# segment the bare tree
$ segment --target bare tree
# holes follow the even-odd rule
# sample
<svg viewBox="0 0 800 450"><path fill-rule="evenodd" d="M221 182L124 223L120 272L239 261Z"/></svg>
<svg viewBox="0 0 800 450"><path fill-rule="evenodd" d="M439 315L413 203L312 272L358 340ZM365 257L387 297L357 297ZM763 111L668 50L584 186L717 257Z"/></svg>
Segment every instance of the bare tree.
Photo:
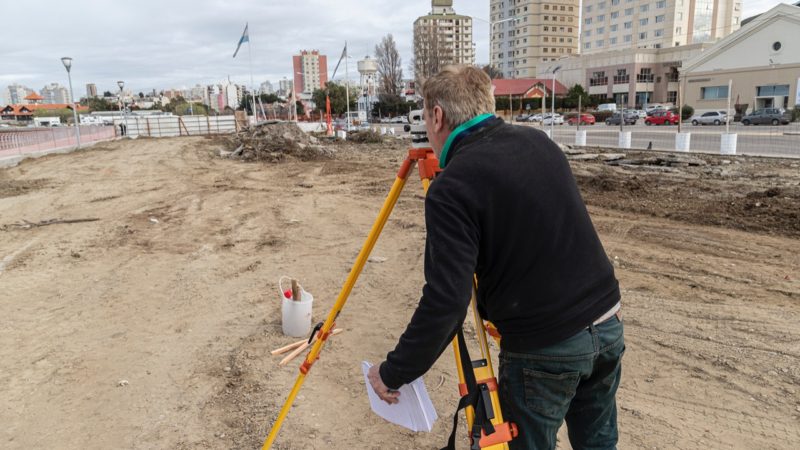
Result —
<svg viewBox="0 0 800 450"><path fill-rule="evenodd" d="M503 72L495 67L491 65L486 65L482 67L482 69L491 79L502 79L503 77Z"/></svg>
<svg viewBox="0 0 800 450"><path fill-rule="evenodd" d="M379 84L379 92L382 94L395 95L399 95L402 87L402 81L403 75L401 58L397 49L395 41L391 33L383 37L380 44L375 46L375 53L378 66Z"/></svg>
<svg viewBox="0 0 800 450"><path fill-rule="evenodd" d="M437 28L435 19L432 19L427 22L415 27L414 34L414 60L413 58L416 86L421 87L425 79L439 72L445 66L452 63L453 54L448 55L448 53L445 46L440 43L440 37Z"/></svg>

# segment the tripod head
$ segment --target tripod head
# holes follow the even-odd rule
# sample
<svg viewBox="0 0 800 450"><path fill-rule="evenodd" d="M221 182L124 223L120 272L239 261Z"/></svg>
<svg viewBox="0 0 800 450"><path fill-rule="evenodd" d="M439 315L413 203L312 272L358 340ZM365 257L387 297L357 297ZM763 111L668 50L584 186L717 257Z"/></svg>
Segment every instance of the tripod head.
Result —
<svg viewBox="0 0 800 450"><path fill-rule="evenodd" d="M429 147L429 143L422 110L412 110L408 116L409 124L404 125L404 131L412 136L412 148L425 148Z"/></svg>

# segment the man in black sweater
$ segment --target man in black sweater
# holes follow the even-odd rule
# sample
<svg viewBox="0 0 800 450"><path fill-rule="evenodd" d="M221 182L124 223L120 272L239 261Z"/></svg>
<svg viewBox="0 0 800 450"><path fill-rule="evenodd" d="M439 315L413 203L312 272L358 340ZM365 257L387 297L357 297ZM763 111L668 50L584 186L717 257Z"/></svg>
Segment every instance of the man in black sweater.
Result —
<svg viewBox="0 0 800 450"><path fill-rule="evenodd" d="M444 169L431 185L425 201L426 228L425 273L426 282L417 309L397 345L382 364L374 366L368 376L377 394L390 404L398 401L397 388L425 374L448 345L463 323L471 295L473 272L478 278L477 306L482 317L494 324L502 336L499 373L499 392L504 418L518 425L520 435L509 443L512 449L555 449L557 431L566 418L572 448L615 449L617 434L615 395L621 375L620 362L624 348L623 327L618 315L620 295L614 272L592 224L564 154L544 133L533 128L509 125L495 116L491 81L482 70L467 66L450 66L424 83L424 117L429 140Z"/></svg>

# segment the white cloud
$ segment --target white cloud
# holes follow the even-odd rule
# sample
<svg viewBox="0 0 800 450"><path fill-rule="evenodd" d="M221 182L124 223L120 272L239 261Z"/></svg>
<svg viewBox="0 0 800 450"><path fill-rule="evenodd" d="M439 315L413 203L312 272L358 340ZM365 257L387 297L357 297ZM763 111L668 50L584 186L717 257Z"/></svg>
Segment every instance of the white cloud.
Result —
<svg viewBox="0 0 800 450"><path fill-rule="evenodd" d="M235 82L249 84L250 76L248 50L244 45L236 59L232 56L245 23L249 22L254 80L256 84L269 79L273 83L292 74L292 55L303 49L315 49L328 56L329 70L336 64L346 39L354 60L373 53L374 47L387 33L392 33L398 45L406 74L411 75L407 67L412 55L412 29L414 19L430 12L430 0L414 0L403 2L372 0L298 0L290 3L271 0L141 0L134 2L87 0L33 0L3 5L4 22L3 34L16 37L0 41L0 53L3 57L3 73L0 77L0 89L11 83L23 84L37 91L50 82L67 83L66 73L60 61L61 56L73 56L72 78L76 96L85 95L85 83L96 83L99 91L116 90L116 80L123 80L134 92L216 82L229 77ZM457 13L489 18L488 0L454 0ZM488 25L476 20L474 27L479 61L488 61ZM355 78L355 67L351 67L351 76Z"/></svg>

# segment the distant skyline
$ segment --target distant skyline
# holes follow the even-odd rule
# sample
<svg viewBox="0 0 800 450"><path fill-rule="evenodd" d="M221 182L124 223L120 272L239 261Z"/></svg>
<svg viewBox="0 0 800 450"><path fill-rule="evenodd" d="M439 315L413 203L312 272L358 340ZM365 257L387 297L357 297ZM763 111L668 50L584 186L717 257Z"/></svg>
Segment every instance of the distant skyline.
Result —
<svg viewBox="0 0 800 450"><path fill-rule="evenodd" d="M124 80L128 89L135 93L217 83L228 78L238 84L251 85L247 43L234 60L232 56L245 24L249 22L253 77L256 88L264 81L271 81L276 89L278 80L292 75L291 56L302 50L317 50L328 56L330 76L347 39L349 48L351 79L357 79L356 61L367 55L374 56L374 46L388 33L393 34L402 58L404 78L413 76L409 64L413 55L412 36L414 19L431 11L431 0L412 0L405 2L387 2L376 0L300 0L293 2L190 0L115 2L95 0L33 0L26 2L10 2L2 6L4 35L15 37L0 42L0 93L9 85L17 82L38 92L52 81L67 87L67 76L59 58L66 56L73 57L72 78L76 98L85 96L87 82L96 84L98 93L118 90L116 80ZM489 0L453 0L456 13L472 16L478 64L488 64L489 26ZM782 1L778 0L743 0L744 18L766 11ZM345 68L340 66L336 79L343 78Z"/></svg>

